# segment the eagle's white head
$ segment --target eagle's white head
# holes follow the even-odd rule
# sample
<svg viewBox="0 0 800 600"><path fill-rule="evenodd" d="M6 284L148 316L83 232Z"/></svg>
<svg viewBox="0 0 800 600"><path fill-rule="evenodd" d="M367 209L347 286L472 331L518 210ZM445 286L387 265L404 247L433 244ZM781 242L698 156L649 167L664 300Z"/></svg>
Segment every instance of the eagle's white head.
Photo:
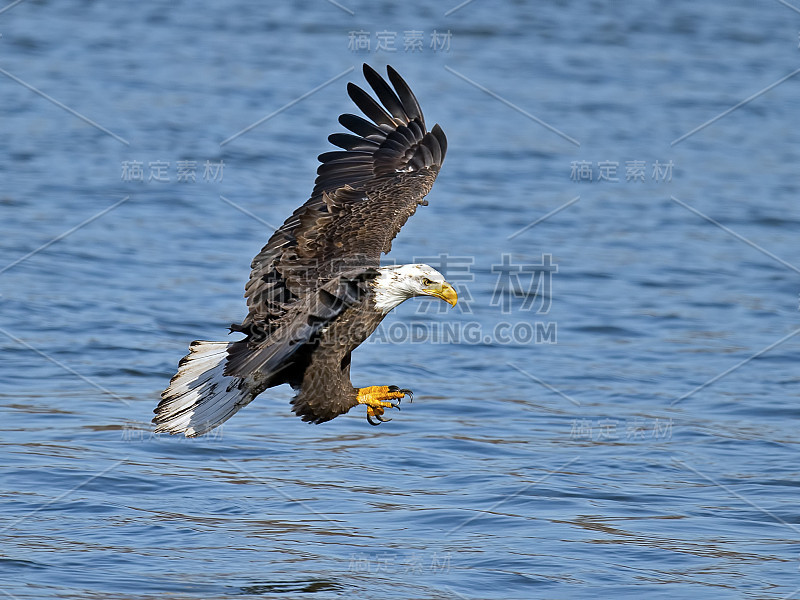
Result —
<svg viewBox="0 0 800 600"><path fill-rule="evenodd" d="M385 314L409 298L426 295L441 298L453 306L457 303L457 294L455 290L438 271L428 265L422 264L408 264L404 265L390 266L378 268L379 274L374 281L374 301L376 309Z"/></svg>

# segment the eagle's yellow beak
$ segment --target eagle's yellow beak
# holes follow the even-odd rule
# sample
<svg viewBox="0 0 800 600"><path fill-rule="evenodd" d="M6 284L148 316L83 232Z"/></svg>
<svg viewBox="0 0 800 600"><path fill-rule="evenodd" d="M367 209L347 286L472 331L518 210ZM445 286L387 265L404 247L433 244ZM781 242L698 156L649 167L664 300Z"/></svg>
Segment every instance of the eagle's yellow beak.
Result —
<svg viewBox="0 0 800 600"><path fill-rule="evenodd" d="M453 287L447 282L443 282L441 283L435 283L424 288L423 291L426 295L437 297L447 302L452 306L456 305L458 298L457 293Z"/></svg>

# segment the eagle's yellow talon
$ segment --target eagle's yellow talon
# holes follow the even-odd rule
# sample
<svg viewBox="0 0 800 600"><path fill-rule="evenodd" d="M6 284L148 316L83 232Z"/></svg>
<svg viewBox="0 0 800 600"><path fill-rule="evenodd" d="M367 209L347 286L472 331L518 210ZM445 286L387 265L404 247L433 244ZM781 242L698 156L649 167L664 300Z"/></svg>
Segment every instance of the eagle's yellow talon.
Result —
<svg viewBox="0 0 800 600"><path fill-rule="evenodd" d="M411 390L401 389L396 386L371 386L358 389L357 400L358 404L363 404L367 405L367 421L372 425L378 425L382 422L387 422L391 420L382 417L386 408L395 408L400 410L399 402L406 395L411 396ZM377 422L372 420L377 418Z"/></svg>

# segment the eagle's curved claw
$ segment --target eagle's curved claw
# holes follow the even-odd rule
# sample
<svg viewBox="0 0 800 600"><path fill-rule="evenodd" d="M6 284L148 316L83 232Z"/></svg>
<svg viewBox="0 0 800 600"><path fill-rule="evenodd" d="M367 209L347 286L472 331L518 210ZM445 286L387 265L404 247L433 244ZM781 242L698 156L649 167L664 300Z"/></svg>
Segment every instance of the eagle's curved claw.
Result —
<svg viewBox="0 0 800 600"><path fill-rule="evenodd" d="M369 423L374 426L378 426L382 423L388 422L392 420L391 418L385 418L382 416L383 412L382 409L376 409L371 407L368 409L366 418ZM377 420L378 422L373 421L372 419L373 415ZM377 411L380 410L380 412Z"/></svg>
<svg viewBox="0 0 800 600"><path fill-rule="evenodd" d="M409 389L403 388L393 385L390 386L388 386L389 391L392 392L401 393L409 397L409 402L413 402L413 391ZM398 398L398 404L403 398Z"/></svg>

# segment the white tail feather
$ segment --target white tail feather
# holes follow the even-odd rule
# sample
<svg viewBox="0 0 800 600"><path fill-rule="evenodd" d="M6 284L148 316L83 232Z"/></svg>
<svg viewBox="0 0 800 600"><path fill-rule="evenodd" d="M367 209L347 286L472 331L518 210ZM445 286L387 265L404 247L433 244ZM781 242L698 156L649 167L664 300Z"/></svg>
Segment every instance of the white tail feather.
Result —
<svg viewBox="0 0 800 600"><path fill-rule="evenodd" d="M172 379L169 386L161 395L162 399L155 411L156 432L183 433L188 437L201 435L223 423L255 397L251 383L245 379L223 375L229 342L195 341L190 346L190 352L180 363L178 372Z"/></svg>

